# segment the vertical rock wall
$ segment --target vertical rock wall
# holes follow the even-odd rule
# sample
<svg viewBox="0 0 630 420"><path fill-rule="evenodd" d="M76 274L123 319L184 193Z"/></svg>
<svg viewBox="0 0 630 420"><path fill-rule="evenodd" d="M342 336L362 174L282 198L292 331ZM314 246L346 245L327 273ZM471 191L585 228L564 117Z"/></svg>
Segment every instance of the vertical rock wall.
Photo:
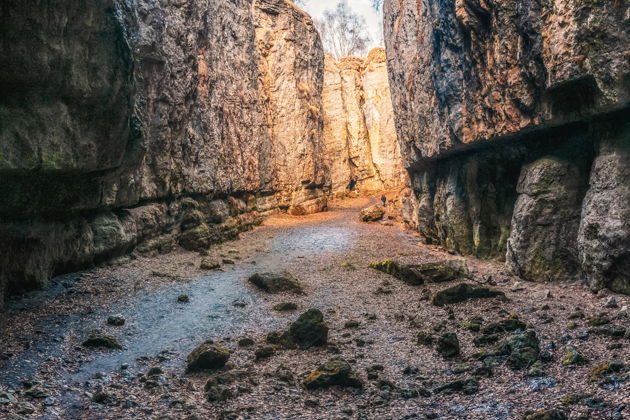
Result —
<svg viewBox="0 0 630 420"><path fill-rule="evenodd" d="M326 56L323 98L324 134L331 173L332 189L333 193L344 193L352 181L359 191L377 191L385 189L401 189L405 184L406 176L403 170L394 124L386 66L385 52L383 48L376 48L370 52L367 58L348 57L337 61L330 56Z"/></svg>
<svg viewBox="0 0 630 420"><path fill-rule="evenodd" d="M0 53L5 64L0 68L0 192L0 303L5 290L15 293L41 286L52 275L96 263L133 251L166 252L178 244L196 250L230 237L260 221L258 214L280 208L301 214L325 208L326 174L322 144L321 89L323 82L323 51L312 21L286 0L155 1L75 0L54 6L41 0L13 1L2 1L0 16Z"/></svg>
<svg viewBox="0 0 630 420"><path fill-rule="evenodd" d="M630 66L628 51L630 6L624 2L583 1L510 1L498 3L481 0L385 0L385 34L392 99L403 158L414 190L405 208L409 219L430 241L440 243L453 252L506 259L509 269L528 280L583 279L596 289L605 286L628 293L630 282L627 266L630 235L627 219L630 203L627 151L630 144L629 116Z"/></svg>

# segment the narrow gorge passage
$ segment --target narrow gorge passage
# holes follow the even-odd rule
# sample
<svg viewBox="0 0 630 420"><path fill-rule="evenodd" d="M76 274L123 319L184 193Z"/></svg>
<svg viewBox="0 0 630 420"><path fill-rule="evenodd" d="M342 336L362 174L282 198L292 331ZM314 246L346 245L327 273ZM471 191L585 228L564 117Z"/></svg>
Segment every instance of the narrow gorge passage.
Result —
<svg viewBox="0 0 630 420"><path fill-rule="evenodd" d="M250 419L375 419L620 420L630 416L630 1L626 0L297 0L2 0L0 7L0 419L145 419L149 420Z"/></svg>

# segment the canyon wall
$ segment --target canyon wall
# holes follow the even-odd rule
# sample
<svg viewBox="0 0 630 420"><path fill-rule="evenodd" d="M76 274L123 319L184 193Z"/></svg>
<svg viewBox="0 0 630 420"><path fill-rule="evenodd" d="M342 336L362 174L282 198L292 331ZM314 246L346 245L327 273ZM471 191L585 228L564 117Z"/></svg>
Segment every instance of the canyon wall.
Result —
<svg viewBox="0 0 630 420"><path fill-rule="evenodd" d="M18 293L42 286L52 275L98 263L129 252L166 252L178 244L195 251L235 235L260 221L260 214L282 208L297 215L324 209L329 185L323 149L321 99L323 80L323 49L311 19L286 0L155 1L73 0L53 6L40 0L6 1L0 7L0 52L6 65L0 66L0 232L0 303L5 292Z"/></svg>
<svg viewBox="0 0 630 420"><path fill-rule="evenodd" d="M348 191L348 187L353 183L356 190L365 192L403 188L406 181L406 174L403 168L396 134L387 73L385 52L384 48L374 48L366 58L350 57L343 58L338 61L327 55L325 59L325 69L323 95L324 140L326 145L333 194L342 194Z"/></svg>
<svg viewBox="0 0 630 420"><path fill-rule="evenodd" d="M397 129L405 166L410 174L413 192L405 207L408 219L430 242L443 244L449 251L482 257L506 259L507 267L526 280L541 281L560 279L582 279L595 289L604 287L630 294L630 46L630 9L627 2L560 0L541 2L530 0L491 2L483 0L385 0L384 11L389 74Z"/></svg>

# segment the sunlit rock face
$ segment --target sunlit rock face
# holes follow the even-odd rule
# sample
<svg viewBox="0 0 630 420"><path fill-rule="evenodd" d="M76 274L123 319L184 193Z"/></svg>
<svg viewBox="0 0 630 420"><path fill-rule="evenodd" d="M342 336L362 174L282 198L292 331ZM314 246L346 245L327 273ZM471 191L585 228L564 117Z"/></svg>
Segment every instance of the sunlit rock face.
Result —
<svg viewBox="0 0 630 420"><path fill-rule="evenodd" d="M383 48L376 48L370 52L367 58L349 57L338 60L326 55L323 97L324 137L330 170L333 194L342 193L348 190L349 185L356 183L354 187L360 191L374 191L400 188L405 185L406 175L403 168L395 129L387 74L385 52Z"/></svg>
<svg viewBox="0 0 630 420"><path fill-rule="evenodd" d="M628 24L629 6L622 2L584 1L523 1L489 2L482 0L441 1L385 0L385 35L392 98L403 160L410 173L413 191L404 209L409 221L431 242L440 243L452 252L505 259L509 268L523 278L536 281L560 279L586 280L594 288L606 287L630 293L630 229L626 221L630 215L629 167L630 133L630 64L627 41L630 37Z"/></svg>
<svg viewBox="0 0 630 420"><path fill-rule="evenodd" d="M285 0L112 1L77 1L54 5L10 0L2 3L0 50L4 63L0 70L0 220L0 302L5 289L15 293L41 286L51 275L83 267L133 251L166 252L178 244L196 250L230 237L260 221L259 214L283 208L297 215L325 209L329 180L324 166L321 105L323 78L323 49L310 18Z"/></svg>

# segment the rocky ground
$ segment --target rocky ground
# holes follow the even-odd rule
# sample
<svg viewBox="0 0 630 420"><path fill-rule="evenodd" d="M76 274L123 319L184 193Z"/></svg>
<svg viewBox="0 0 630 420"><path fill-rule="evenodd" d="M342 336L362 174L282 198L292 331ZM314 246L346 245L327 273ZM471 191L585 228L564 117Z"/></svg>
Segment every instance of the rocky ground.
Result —
<svg viewBox="0 0 630 420"><path fill-rule="evenodd" d="M12 301L3 317L0 332L0 416L7 418L86 419L193 419L216 418L286 419L397 419L410 418L523 419L620 419L630 416L629 297L602 292L595 295L578 284L542 284L523 282L505 273L500 263L458 257L420 243L420 239L393 221L359 222L359 210L374 202L357 199L337 204L331 212L301 217L274 215L239 240L212 248L207 255L186 252L130 258L112 265L57 278L51 288ZM254 273L276 273L247 281ZM547 409L545 414L527 414Z"/></svg>

